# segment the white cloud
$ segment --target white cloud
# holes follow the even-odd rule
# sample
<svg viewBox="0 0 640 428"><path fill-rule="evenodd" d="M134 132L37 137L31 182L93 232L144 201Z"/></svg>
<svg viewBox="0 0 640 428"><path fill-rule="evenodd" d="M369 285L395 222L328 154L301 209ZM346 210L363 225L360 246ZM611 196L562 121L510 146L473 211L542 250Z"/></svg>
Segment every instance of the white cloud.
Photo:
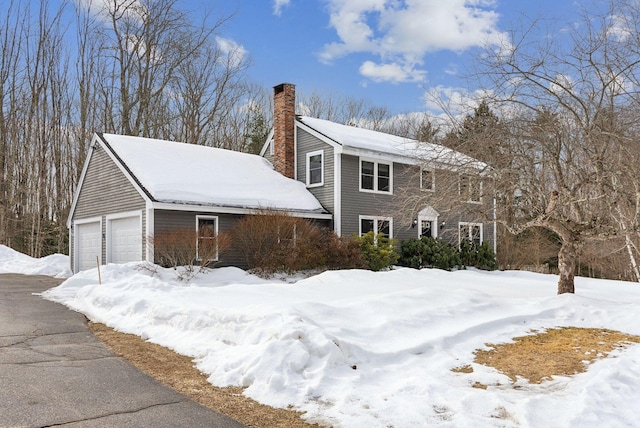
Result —
<svg viewBox="0 0 640 428"><path fill-rule="evenodd" d="M291 0L274 0L273 13L278 16L280 16L283 8L289 5L290 1Z"/></svg>
<svg viewBox="0 0 640 428"><path fill-rule="evenodd" d="M129 19L142 20L142 16L147 13L147 8L140 0L122 0L118 1L110 0L75 0L76 7L81 10L85 10L102 22L107 23L111 22L111 15L115 14L122 14Z"/></svg>
<svg viewBox="0 0 640 428"><path fill-rule="evenodd" d="M386 80L395 82L416 80L415 66L422 63L425 55L444 50L459 52L488 44L503 49L508 48L507 35L499 30L497 26L499 16L493 9L496 2L489 0L327 0L330 16L330 26L336 30L339 41L325 45L320 54L321 61L328 63L352 53L369 53L381 58L381 64L375 67L372 61L368 61L361 66L361 72L370 72L379 81Z"/></svg>
<svg viewBox="0 0 640 428"><path fill-rule="evenodd" d="M622 15L612 15L609 19L609 26L605 30L607 35L615 40L619 42L623 42L633 35L632 29L628 21L629 17Z"/></svg>
<svg viewBox="0 0 640 428"><path fill-rule="evenodd" d="M467 114L477 107L482 100L490 97L491 92L486 90L480 90L470 91L464 88L439 85L428 89L424 95L425 107L432 112L446 112L454 117Z"/></svg>
<svg viewBox="0 0 640 428"><path fill-rule="evenodd" d="M424 81L426 76L426 71L416 69L411 65L403 65L395 63L385 64L377 64L371 61L365 61L361 66L359 70L362 75L376 82L390 82L394 83L407 82L417 82Z"/></svg>
<svg viewBox="0 0 640 428"><path fill-rule="evenodd" d="M220 37L216 37L216 41L217 45L220 49L224 56L227 57L229 63L233 66L238 66L244 60L247 55L247 50L241 45L231 39Z"/></svg>

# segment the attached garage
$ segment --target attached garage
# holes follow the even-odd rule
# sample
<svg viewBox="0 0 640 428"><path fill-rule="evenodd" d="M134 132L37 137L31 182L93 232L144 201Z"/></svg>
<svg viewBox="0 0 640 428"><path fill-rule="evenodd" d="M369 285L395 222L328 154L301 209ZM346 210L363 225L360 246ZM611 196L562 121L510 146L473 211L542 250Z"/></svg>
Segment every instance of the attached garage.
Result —
<svg viewBox="0 0 640 428"><path fill-rule="evenodd" d="M75 271L81 271L96 267L98 262L101 261L101 251L102 247L101 232L101 220L89 220L81 223L76 223L75 228L75 246L76 262Z"/></svg>
<svg viewBox="0 0 640 428"><path fill-rule="evenodd" d="M142 255L142 220L141 213L127 213L114 216L107 216L107 263L124 263L143 260Z"/></svg>

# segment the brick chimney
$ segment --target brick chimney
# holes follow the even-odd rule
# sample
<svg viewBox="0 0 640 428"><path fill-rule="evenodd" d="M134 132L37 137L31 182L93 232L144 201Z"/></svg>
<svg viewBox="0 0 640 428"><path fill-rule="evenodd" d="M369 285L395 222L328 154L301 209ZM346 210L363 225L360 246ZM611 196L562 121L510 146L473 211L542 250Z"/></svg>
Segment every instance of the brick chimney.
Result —
<svg viewBox="0 0 640 428"><path fill-rule="evenodd" d="M287 83L283 83L274 87L274 164L275 170L287 177L294 179L295 177L295 85Z"/></svg>

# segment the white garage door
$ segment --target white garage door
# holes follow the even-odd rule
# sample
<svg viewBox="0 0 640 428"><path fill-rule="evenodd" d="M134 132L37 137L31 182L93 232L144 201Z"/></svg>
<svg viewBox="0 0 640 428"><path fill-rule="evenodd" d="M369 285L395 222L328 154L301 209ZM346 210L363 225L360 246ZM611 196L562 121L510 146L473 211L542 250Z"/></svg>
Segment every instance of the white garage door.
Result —
<svg viewBox="0 0 640 428"><path fill-rule="evenodd" d="M97 258L99 258L101 253L101 226L100 222L91 222L87 223L77 224L75 229L77 246L75 251L77 272L78 271L86 270L97 266Z"/></svg>
<svg viewBox="0 0 640 428"><path fill-rule="evenodd" d="M109 240L108 244L110 255L107 262L114 263L123 263L142 260L141 237L141 223L140 216L126 217L109 220Z"/></svg>

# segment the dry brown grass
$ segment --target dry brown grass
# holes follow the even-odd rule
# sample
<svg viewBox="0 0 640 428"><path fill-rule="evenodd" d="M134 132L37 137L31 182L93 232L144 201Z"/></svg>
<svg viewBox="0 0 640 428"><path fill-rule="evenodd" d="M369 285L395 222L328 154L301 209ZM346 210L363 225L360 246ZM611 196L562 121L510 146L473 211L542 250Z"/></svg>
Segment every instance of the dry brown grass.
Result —
<svg viewBox="0 0 640 428"><path fill-rule="evenodd" d="M117 355L127 360L142 371L184 395L205 406L228 416L250 427L306 428L319 426L308 423L301 419L301 413L289 410L277 409L260 404L242 395L242 388L238 387L219 388L213 386L207 381L207 377L195 368L191 359L158 345L145 341L138 336L118 332L102 324L96 323L89 324L93 333Z"/></svg>
<svg viewBox="0 0 640 428"><path fill-rule="evenodd" d="M586 371L589 365L598 359L605 358L612 350L622 348L632 343L640 343L640 337L605 329L565 327L550 329L537 334L513 338L514 342L505 344L486 344L493 349L476 351L474 362L492 367L507 375L514 383L518 377L527 379L531 383L538 384L555 376L569 376ZM464 366L453 370L457 372L468 373L465 368L470 366Z"/></svg>

